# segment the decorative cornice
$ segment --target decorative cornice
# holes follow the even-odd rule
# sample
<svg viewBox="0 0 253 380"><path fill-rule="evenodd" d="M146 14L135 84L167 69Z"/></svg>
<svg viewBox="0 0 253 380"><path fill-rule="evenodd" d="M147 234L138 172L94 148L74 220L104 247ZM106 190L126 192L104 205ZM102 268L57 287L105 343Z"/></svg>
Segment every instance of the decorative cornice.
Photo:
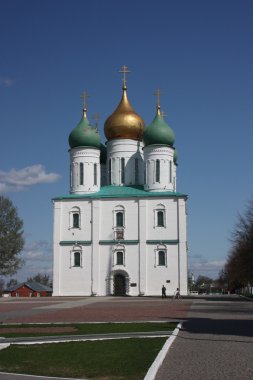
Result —
<svg viewBox="0 0 253 380"><path fill-rule="evenodd" d="M111 245L120 244L124 245L139 244L139 240L100 240L99 243L101 245Z"/></svg>
<svg viewBox="0 0 253 380"><path fill-rule="evenodd" d="M169 245L178 244L179 242L179 240L177 239L175 240L146 240L146 244L171 244Z"/></svg>
<svg viewBox="0 0 253 380"><path fill-rule="evenodd" d="M76 241L77 240L73 241L60 241L60 243L58 243L62 246L81 245L91 245L92 243L92 241L78 241L80 240Z"/></svg>

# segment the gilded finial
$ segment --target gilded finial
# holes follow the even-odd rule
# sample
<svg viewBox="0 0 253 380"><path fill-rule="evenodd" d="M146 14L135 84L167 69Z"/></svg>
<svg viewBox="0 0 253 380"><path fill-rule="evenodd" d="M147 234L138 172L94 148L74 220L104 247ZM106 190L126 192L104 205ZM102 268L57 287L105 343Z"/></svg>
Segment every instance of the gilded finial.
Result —
<svg viewBox="0 0 253 380"><path fill-rule="evenodd" d="M162 93L159 88L155 91L154 95L157 97L157 114L159 115L161 114L160 109L160 97L162 94Z"/></svg>
<svg viewBox="0 0 253 380"><path fill-rule="evenodd" d="M126 65L123 65L121 69L121 70L118 71L121 73L123 73L123 90L126 90L126 74L132 72L127 69Z"/></svg>
<svg viewBox="0 0 253 380"><path fill-rule="evenodd" d="M99 115L96 111L94 115L93 114L93 118L95 121L95 127L97 131L98 129L98 125Z"/></svg>
<svg viewBox="0 0 253 380"><path fill-rule="evenodd" d="M86 118L87 116L87 97L90 97L87 91L85 91L81 94L80 98L83 99L83 117Z"/></svg>

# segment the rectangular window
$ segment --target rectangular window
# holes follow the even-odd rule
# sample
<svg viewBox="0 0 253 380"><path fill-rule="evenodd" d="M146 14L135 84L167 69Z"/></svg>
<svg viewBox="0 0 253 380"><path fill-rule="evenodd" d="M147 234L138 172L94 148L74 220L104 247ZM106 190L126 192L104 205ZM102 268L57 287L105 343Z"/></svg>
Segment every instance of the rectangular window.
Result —
<svg viewBox="0 0 253 380"><path fill-rule="evenodd" d="M125 159L123 158L121 158L121 184L124 184L125 182Z"/></svg>
<svg viewBox="0 0 253 380"><path fill-rule="evenodd" d="M170 160L169 165L169 182L172 183L172 163Z"/></svg>
<svg viewBox="0 0 253 380"><path fill-rule="evenodd" d="M94 185L97 186L97 165L95 162L94 167Z"/></svg>
<svg viewBox="0 0 253 380"><path fill-rule="evenodd" d="M73 228L79 228L79 215L78 213L74 213L73 216Z"/></svg>
<svg viewBox="0 0 253 380"><path fill-rule="evenodd" d="M144 184L148 183L147 182L146 178L147 178L146 172L147 172L146 162L145 164L144 162Z"/></svg>
<svg viewBox="0 0 253 380"><path fill-rule="evenodd" d="M74 266L76 267L80 267L81 265L81 253L77 251L78 252L74 252Z"/></svg>
<svg viewBox="0 0 253 380"><path fill-rule="evenodd" d="M162 227L164 227L164 212L162 211L158 211L157 214L157 226Z"/></svg>
<svg viewBox="0 0 253 380"><path fill-rule="evenodd" d="M160 160L156 160L156 182L160 182Z"/></svg>
<svg viewBox="0 0 253 380"><path fill-rule="evenodd" d="M123 227L123 221L124 219L123 212L117 212L116 215L116 226L119 227Z"/></svg>
<svg viewBox="0 0 253 380"><path fill-rule="evenodd" d="M123 258L124 260L123 253L122 251L118 251L116 255L116 261L117 265L123 265L124 263Z"/></svg>
<svg viewBox="0 0 253 380"><path fill-rule="evenodd" d="M158 254L158 265L161 266L165 266L165 252L163 251L159 251Z"/></svg>
<svg viewBox="0 0 253 380"><path fill-rule="evenodd" d="M112 183L112 163L110 158L109 163L109 171L108 175L109 173L109 179L108 177L109 181L109 185L113 184Z"/></svg>
<svg viewBox="0 0 253 380"><path fill-rule="evenodd" d="M84 176L83 163L80 163L80 185L83 185L84 180Z"/></svg>
<svg viewBox="0 0 253 380"><path fill-rule="evenodd" d="M135 158L135 184L137 185L139 182L139 168L138 166L139 162L138 158Z"/></svg>

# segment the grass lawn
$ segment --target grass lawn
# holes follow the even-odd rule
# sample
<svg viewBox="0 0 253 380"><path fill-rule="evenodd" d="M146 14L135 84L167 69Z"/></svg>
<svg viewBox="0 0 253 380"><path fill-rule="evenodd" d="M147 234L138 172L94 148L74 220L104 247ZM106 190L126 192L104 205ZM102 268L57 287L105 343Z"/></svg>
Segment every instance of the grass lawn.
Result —
<svg viewBox="0 0 253 380"><path fill-rule="evenodd" d="M167 338L149 338L135 339L130 339L114 340L60 343L36 345L13 345L5 349L0 351L0 371L4 372L23 373L34 375L97 379L109 380L136 380L143 379L145 375Z"/></svg>
<svg viewBox="0 0 253 380"><path fill-rule="evenodd" d="M162 331L173 331L176 327L176 323L162 323L164 322L152 323L153 322L147 323L102 323L60 324L30 324L8 325L0 325L0 337L22 337L37 336L68 335L91 334L114 333L123 332L121 333L130 332L139 332ZM54 331L56 327L61 328L65 328L72 327L72 332L65 331L59 332ZM5 331L7 327L16 331L9 332ZM35 332L37 328L39 331Z"/></svg>

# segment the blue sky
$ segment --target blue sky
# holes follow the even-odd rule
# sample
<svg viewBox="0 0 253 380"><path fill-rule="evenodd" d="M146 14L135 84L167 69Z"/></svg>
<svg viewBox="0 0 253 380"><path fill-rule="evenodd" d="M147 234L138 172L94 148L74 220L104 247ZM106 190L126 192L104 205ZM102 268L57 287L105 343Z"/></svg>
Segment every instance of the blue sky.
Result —
<svg viewBox="0 0 253 380"><path fill-rule="evenodd" d="M121 1L75 0L1 0L0 5L0 122L1 128L0 151L0 191L14 202L24 223L26 246L23 253L26 263L16 276L20 281L38 272L52 274L52 198L69 192L69 170L68 135L81 118L82 106L80 95L85 88L90 94L88 101L88 117L91 122L96 111L99 115L99 127L103 141L103 123L117 106L121 96L122 79L118 71L125 63L131 71L127 78L128 96L134 108L149 125L155 115L155 90L159 87L163 93L161 106L166 115L166 120L175 132L179 159L177 176L178 191L189 194L188 208L189 268L195 276L202 274L215 277L223 265L230 247L230 235L237 218L238 212L243 212L253 192L252 162L253 120L253 22L253 2L249 0L158 0L154 1L138 0Z"/></svg>

